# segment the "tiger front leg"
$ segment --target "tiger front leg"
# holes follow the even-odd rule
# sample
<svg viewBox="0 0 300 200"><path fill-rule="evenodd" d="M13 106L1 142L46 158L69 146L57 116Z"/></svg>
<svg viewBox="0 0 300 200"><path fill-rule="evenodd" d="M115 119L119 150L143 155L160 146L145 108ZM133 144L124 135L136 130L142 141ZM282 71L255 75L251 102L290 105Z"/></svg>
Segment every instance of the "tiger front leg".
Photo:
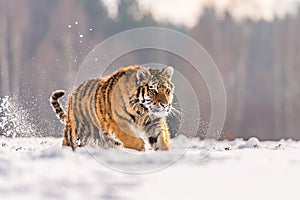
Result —
<svg viewBox="0 0 300 200"><path fill-rule="evenodd" d="M116 136L123 144L125 148L133 149L139 151L144 151L145 149L144 144L144 140L137 136L131 131L129 126L125 126L127 125L125 124L124 123L121 129L119 126L114 127L116 128L115 131Z"/></svg>
<svg viewBox="0 0 300 200"><path fill-rule="evenodd" d="M163 128L157 135L153 135L153 133L149 138L149 142L153 150L170 150L170 133L169 133L167 124L165 121Z"/></svg>
<svg viewBox="0 0 300 200"><path fill-rule="evenodd" d="M161 133L157 136L156 137L154 136L149 137L149 142L153 150L170 150L170 138L169 133L163 132Z"/></svg>

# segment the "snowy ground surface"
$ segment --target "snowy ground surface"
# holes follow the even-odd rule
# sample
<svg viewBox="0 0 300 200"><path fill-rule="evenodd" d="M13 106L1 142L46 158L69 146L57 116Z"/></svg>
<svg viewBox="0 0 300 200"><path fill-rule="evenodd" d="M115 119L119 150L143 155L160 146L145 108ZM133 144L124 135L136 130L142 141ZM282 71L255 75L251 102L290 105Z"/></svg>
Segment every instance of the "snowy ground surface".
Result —
<svg viewBox="0 0 300 200"><path fill-rule="evenodd" d="M291 140L284 140L273 142L259 142L255 137L246 141L239 139L229 142L197 141L181 136L172 140L172 150L168 152L149 152L137 153L132 151L93 149L82 148L74 152L61 146L61 139L57 138L0 138L0 199L95 199L180 199L249 199L253 200L264 199L300 199L299 183L300 179L300 142Z"/></svg>

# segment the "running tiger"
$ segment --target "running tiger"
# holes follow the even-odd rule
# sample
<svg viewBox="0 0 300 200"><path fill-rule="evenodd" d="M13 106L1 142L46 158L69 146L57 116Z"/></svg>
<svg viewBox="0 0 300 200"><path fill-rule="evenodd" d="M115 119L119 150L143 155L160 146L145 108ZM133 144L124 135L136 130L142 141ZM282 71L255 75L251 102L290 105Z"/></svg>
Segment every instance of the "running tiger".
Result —
<svg viewBox="0 0 300 200"><path fill-rule="evenodd" d="M74 151L76 147L81 147L87 145L98 145L104 148L113 147L120 148L124 147L140 151L145 150L147 143L154 150L170 150L170 136L166 119L172 108L172 103L174 90L174 86L171 80L174 71L172 67L166 67L161 70L148 68L138 65L122 68L115 72L110 76L88 80L79 85L72 93L69 100L67 113L65 112L58 100L66 93L61 90L56 91L51 95L50 102L58 118L65 124L63 146L71 146Z"/></svg>

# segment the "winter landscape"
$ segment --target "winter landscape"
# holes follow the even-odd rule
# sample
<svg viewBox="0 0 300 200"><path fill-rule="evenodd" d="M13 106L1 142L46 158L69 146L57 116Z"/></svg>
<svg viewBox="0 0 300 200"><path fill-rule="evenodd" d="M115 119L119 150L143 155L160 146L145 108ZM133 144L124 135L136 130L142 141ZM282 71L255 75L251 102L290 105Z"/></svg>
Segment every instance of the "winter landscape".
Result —
<svg viewBox="0 0 300 200"><path fill-rule="evenodd" d="M300 177L300 88L299 34L300 30L300 0L192 0L188 1L176 0L155 1L151 0L43 0L0 0L0 200L96 199L113 200L176 199L261 200L296 200L300 199L299 185ZM167 118L171 139L171 151L157 151L149 150L141 152L127 149L109 149L86 147L78 148L74 151L69 147L62 147L64 125L57 119L48 99L55 90L66 90L66 95L60 99L61 106L67 111L68 100L76 86L89 78L107 75L119 68L135 64L159 68L170 66L174 68L173 82L175 86L173 104L174 111Z"/></svg>
<svg viewBox="0 0 300 200"><path fill-rule="evenodd" d="M299 170L300 164L300 142L292 139L282 139L278 141L259 141L255 136L246 140L240 139L218 141L214 139L201 140L197 137L189 137L179 134L171 140L171 150L166 152L149 150L142 152L126 149L106 149L86 147L78 148L74 151L69 147L62 147L62 137L47 137L37 134L38 127L31 124L28 112L17 105L13 98L5 97L1 104L1 115L0 127L3 132L0 138L0 187L1 199L92 199L233 199L297 199L298 195L297 187L300 176Z"/></svg>

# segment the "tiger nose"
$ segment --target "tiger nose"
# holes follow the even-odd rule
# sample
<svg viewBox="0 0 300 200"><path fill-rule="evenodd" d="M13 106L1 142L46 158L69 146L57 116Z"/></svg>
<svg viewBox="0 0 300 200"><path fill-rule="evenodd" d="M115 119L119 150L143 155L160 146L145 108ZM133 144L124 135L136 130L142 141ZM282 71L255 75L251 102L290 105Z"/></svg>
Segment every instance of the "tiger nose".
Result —
<svg viewBox="0 0 300 200"><path fill-rule="evenodd" d="M168 107L168 104L165 104L160 102L160 104L159 102L160 106L162 106L164 108Z"/></svg>

